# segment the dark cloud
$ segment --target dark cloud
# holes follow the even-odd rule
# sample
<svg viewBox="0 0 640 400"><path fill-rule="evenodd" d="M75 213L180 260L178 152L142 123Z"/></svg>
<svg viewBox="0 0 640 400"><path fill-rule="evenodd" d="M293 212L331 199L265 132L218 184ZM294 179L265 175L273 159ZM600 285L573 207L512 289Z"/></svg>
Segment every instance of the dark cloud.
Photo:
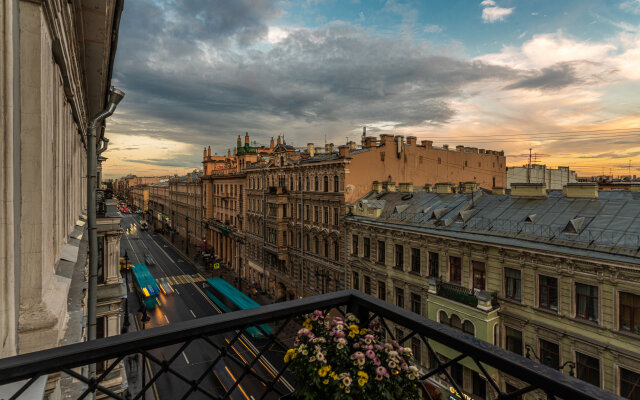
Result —
<svg viewBox="0 0 640 400"><path fill-rule="evenodd" d="M505 87L506 90L519 89L529 89L552 90L561 89L568 86L582 83L583 79L576 77L575 67L570 63L559 63L549 67L536 71L531 72L529 76Z"/></svg>
<svg viewBox="0 0 640 400"><path fill-rule="evenodd" d="M578 158L595 158L622 159L631 158L635 157L640 156L640 151L635 151L637 152L622 153L616 152L612 152L602 153L594 155L586 155L578 156Z"/></svg>
<svg viewBox="0 0 640 400"><path fill-rule="evenodd" d="M148 165L172 167L195 168L201 168L201 164L202 160L199 156L200 155L195 153L193 154L175 154L170 157L166 158L156 158L134 159L128 158L123 161L134 163L144 164Z"/></svg>

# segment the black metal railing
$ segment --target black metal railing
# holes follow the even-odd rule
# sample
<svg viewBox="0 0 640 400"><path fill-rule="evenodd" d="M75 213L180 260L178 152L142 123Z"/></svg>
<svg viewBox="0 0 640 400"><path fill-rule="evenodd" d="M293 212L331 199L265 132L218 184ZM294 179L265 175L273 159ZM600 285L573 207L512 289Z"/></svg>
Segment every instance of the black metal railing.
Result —
<svg viewBox="0 0 640 400"><path fill-rule="evenodd" d="M187 398L194 394L208 398L234 398L276 399L289 393L295 384L282 357L292 341L303 315L317 309L336 314L352 311L363 324L377 319L386 332L387 340L394 338L395 328L401 327L406 336L396 339L408 347L418 338L429 353L432 365L422 373L423 396L433 400L439 397L437 387L444 393L451 387L461 393L466 391L451 377L450 366L465 360L487 381L487 398L515 399L528 393L536 393L538 397L593 400L619 399L616 395L454 329L355 290L347 290L302 299L263 306L258 308L206 317L108 338L21 355L0 360L0 385L25 380L24 389L41 376L61 372L74 378L85 386L75 398L84 398L93 390L114 399L138 399L162 386L157 392L160 398ZM132 355L141 355L147 362L145 386L136 391L132 385L125 394L116 394L103 380L112 369ZM81 367L105 361L105 371L94 380L86 378ZM194 346L199 353L200 360L191 360L193 369L186 368L181 354ZM436 343L455 350L459 355L445 360L433 349ZM507 394L504 384L507 374L510 382L519 381L518 388ZM250 343L251 351L238 351L239 347ZM219 378L226 370L234 379ZM263 338L257 338L256 331L262 332ZM19 397L19 392L10 399Z"/></svg>

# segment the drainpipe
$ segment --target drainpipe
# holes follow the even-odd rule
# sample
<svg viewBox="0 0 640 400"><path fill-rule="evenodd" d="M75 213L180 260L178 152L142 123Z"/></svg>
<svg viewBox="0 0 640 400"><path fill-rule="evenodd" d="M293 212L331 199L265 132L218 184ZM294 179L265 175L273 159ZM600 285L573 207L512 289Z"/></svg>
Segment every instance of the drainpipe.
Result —
<svg viewBox="0 0 640 400"><path fill-rule="evenodd" d="M112 87L110 93L108 103L106 108L93 117L88 126L87 155L87 207L89 239L89 274L88 297L88 340L95 340L96 336L96 314L97 292L97 252L98 248L97 239L96 206L97 164L97 155L96 132L102 121L113 114L118 104L124 96L124 92ZM96 373L94 363L89 366L89 379L95 379Z"/></svg>
<svg viewBox="0 0 640 400"><path fill-rule="evenodd" d="M101 143L101 147L97 150L97 156L99 157L102 153L108 149L108 147L109 139L103 137L102 141L99 143ZM97 177L97 188L101 187L102 175L102 171Z"/></svg>

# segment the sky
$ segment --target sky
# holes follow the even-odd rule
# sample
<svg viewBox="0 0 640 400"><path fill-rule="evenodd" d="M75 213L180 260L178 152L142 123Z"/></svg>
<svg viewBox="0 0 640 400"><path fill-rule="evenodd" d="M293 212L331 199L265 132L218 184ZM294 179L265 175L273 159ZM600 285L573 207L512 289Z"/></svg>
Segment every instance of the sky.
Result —
<svg viewBox="0 0 640 400"><path fill-rule="evenodd" d="M432 0L412 1L390 0L126 0L121 22L112 84L126 92L126 96L108 122L106 136L111 140L103 173L107 179L131 173L138 175L180 174L202 167L202 149L210 145L213 153L223 154L235 145L237 134L249 133L252 141L268 145L270 138L283 135L287 143L301 148L310 142L344 144L348 139L358 141L364 125L370 135L389 133L434 140L434 145L464 145L504 151L510 166L527 164L530 150L537 161L550 167L569 166L583 176L640 174L640 0Z"/></svg>

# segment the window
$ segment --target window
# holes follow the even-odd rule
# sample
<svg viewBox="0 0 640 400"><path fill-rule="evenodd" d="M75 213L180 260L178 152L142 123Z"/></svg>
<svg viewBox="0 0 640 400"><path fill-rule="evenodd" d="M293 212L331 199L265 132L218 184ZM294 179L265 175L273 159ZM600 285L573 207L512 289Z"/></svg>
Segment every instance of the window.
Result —
<svg viewBox="0 0 640 400"><path fill-rule="evenodd" d="M403 270L404 262L404 250L402 245L396 244L395 247L395 268L401 270Z"/></svg>
<svg viewBox="0 0 640 400"><path fill-rule="evenodd" d="M559 355L559 345L556 343L541 339L539 340L540 346L540 357L541 363L554 369L559 369L560 362Z"/></svg>
<svg viewBox="0 0 640 400"><path fill-rule="evenodd" d="M449 256L450 277L450 281L459 285L461 284L462 270L462 265L460 257L453 256Z"/></svg>
<svg viewBox="0 0 640 400"><path fill-rule="evenodd" d="M386 243L383 241L378 241L378 262L384 264L385 262L385 257Z"/></svg>
<svg viewBox="0 0 640 400"><path fill-rule="evenodd" d="M384 301L386 301L386 285L384 281L378 281L378 298Z"/></svg>
<svg viewBox="0 0 640 400"><path fill-rule="evenodd" d="M363 257L369 259L370 257L370 238L366 237L364 238L363 239L363 248L364 252Z"/></svg>
<svg viewBox="0 0 640 400"><path fill-rule="evenodd" d="M404 332L403 330L399 328L395 328L395 338L399 343L401 339L405 337Z"/></svg>
<svg viewBox="0 0 640 400"><path fill-rule="evenodd" d="M357 272L353 272L352 277L352 279L353 289L359 290L359 275Z"/></svg>
<svg viewBox="0 0 640 400"><path fill-rule="evenodd" d="M324 207L324 218L323 222L326 224L330 223L329 222L329 209L328 207Z"/></svg>
<svg viewBox="0 0 640 400"><path fill-rule="evenodd" d="M417 294L413 293L411 293L411 311L415 313L421 315L421 296Z"/></svg>
<svg viewBox="0 0 640 400"><path fill-rule="evenodd" d="M294 189L294 179L292 175L290 178L289 186L290 186L289 188L292 192Z"/></svg>
<svg viewBox="0 0 640 400"><path fill-rule="evenodd" d="M473 275L473 289L484 290L486 289L486 271L484 262L476 261L472 261Z"/></svg>
<svg viewBox="0 0 640 400"><path fill-rule="evenodd" d="M314 189L315 191L319 191L319 180L318 176L315 176L314 179Z"/></svg>
<svg viewBox="0 0 640 400"><path fill-rule="evenodd" d="M319 221L319 208L318 206L314 206L314 222L318 223Z"/></svg>
<svg viewBox="0 0 640 400"><path fill-rule="evenodd" d="M476 372L472 370L472 391L473 395L478 397L482 399L486 399L486 381Z"/></svg>
<svg viewBox="0 0 640 400"><path fill-rule="evenodd" d="M335 241L334 244L334 258L337 262L339 260L340 254L340 250L338 241Z"/></svg>
<svg viewBox="0 0 640 400"><path fill-rule="evenodd" d="M463 385L464 367L458 363L454 363L451 367L451 376L454 382L460 387Z"/></svg>
<svg viewBox="0 0 640 400"><path fill-rule="evenodd" d="M452 314L449 320L450 324L451 327L460 330L462 330L462 322L459 316Z"/></svg>
<svg viewBox="0 0 640 400"><path fill-rule="evenodd" d="M468 320L465 320L462 326L462 331L473 336L475 336L475 328L472 322Z"/></svg>
<svg viewBox="0 0 640 400"><path fill-rule="evenodd" d="M314 237L314 252L319 255L320 253L319 245L319 241L318 237Z"/></svg>
<svg viewBox="0 0 640 400"><path fill-rule="evenodd" d="M364 293L369 294L371 294L371 280L369 276L364 276Z"/></svg>
<svg viewBox="0 0 640 400"><path fill-rule="evenodd" d="M438 277L439 273L439 253L434 252L430 252L428 253L429 257L429 276L434 277Z"/></svg>
<svg viewBox="0 0 640 400"><path fill-rule="evenodd" d="M333 210L334 220L334 225L337 226L339 225L339 214L338 209L336 206Z"/></svg>
<svg viewBox="0 0 640 400"><path fill-rule="evenodd" d="M395 288L396 305L399 307L404 308L404 290L400 288Z"/></svg>
<svg viewBox="0 0 640 400"><path fill-rule="evenodd" d="M505 268L505 297L516 300L521 301L521 271L519 270L509 268Z"/></svg>
<svg viewBox="0 0 640 400"><path fill-rule="evenodd" d="M446 325L450 325L450 321L446 313L447 312L441 311L439 313L439 322L442 324Z"/></svg>
<svg viewBox="0 0 640 400"><path fill-rule="evenodd" d="M634 372L620 367L620 395L625 398L633 400L640 400L640 374Z"/></svg>
<svg viewBox="0 0 640 400"><path fill-rule="evenodd" d="M327 239L323 239L323 243L324 251L323 256L328 257L329 255L329 243Z"/></svg>
<svg viewBox="0 0 640 400"><path fill-rule="evenodd" d="M334 192L339 192L339 178L336 174L334 177Z"/></svg>
<svg viewBox="0 0 640 400"><path fill-rule="evenodd" d="M577 352L576 353L576 366L577 378L596 386L600 387L599 359Z"/></svg>
<svg viewBox="0 0 640 400"><path fill-rule="evenodd" d="M630 293L620 292L619 297L620 302L619 323L619 329L625 331L631 332L636 334L640 334L640 296Z"/></svg>
<svg viewBox="0 0 640 400"><path fill-rule="evenodd" d="M310 191L310 178L308 177L306 177L306 191Z"/></svg>
<svg viewBox="0 0 640 400"><path fill-rule="evenodd" d="M310 218L310 207L311 206L307 205L305 207L305 213L306 215L305 220L307 220L307 222Z"/></svg>
<svg viewBox="0 0 640 400"><path fill-rule="evenodd" d="M421 364L421 358L422 360L421 353L421 348L422 350L421 344L421 340L418 338L414 336L411 340L411 348L414 355L414 359L416 360L418 364Z"/></svg>
<svg viewBox="0 0 640 400"><path fill-rule="evenodd" d="M308 251L310 251L310 239L309 235L306 235L305 238L305 249Z"/></svg>
<svg viewBox="0 0 640 400"><path fill-rule="evenodd" d="M440 164L442 163L442 161L441 157L438 157L437 163Z"/></svg>
<svg viewBox="0 0 640 400"><path fill-rule="evenodd" d="M328 176L325 175L324 178L324 192L328 192L329 190L329 180Z"/></svg>
<svg viewBox="0 0 640 400"><path fill-rule="evenodd" d="M556 311L558 310L558 289L557 278L541 275L539 277L539 307Z"/></svg>
<svg viewBox="0 0 640 400"><path fill-rule="evenodd" d="M598 321L598 287L584 284L576 283L576 317L596 322Z"/></svg>
<svg viewBox="0 0 640 400"><path fill-rule="evenodd" d="M522 336L522 332L518 330L508 326L506 328L506 349L517 354L522 355L523 341Z"/></svg>
<svg viewBox="0 0 640 400"><path fill-rule="evenodd" d="M411 251L411 272L415 273L420 274L420 249L416 248L412 248Z"/></svg>
<svg viewBox="0 0 640 400"><path fill-rule="evenodd" d="M104 246L104 242L105 238L102 236L97 239L98 244L97 253L97 284L104 284L105 280L105 261Z"/></svg>
<svg viewBox="0 0 640 400"><path fill-rule="evenodd" d="M358 235L353 235L352 238L352 255L358 256L359 253L358 248L359 240Z"/></svg>

